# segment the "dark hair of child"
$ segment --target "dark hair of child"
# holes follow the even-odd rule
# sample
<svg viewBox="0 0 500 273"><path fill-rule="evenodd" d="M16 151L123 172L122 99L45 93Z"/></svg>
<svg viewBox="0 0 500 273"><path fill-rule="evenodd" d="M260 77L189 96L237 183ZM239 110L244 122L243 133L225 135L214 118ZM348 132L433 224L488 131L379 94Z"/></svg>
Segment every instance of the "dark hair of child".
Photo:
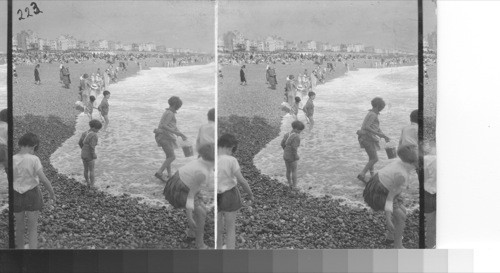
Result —
<svg viewBox="0 0 500 273"><path fill-rule="evenodd" d="M233 150L232 148L233 153L235 152L237 148L238 142L234 135L228 134L223 134L218 140L218 148L231 148L232 146Z"/></svg>
<svg viewBox="0 0 500 273"><path fill-rule="evenodd" d="M110 92L107 90L106 89L103 93L103 97L104 96L110 95Z"/></svg>
<svg viewBox="0 0 500 273"><path fill-rule="evenodd" d="M411 112L410 117L410 121L416 123L418 123L418 110L415 110Z"/></svg>
<svg viewBox="0 0 500 273"><path fill-rule="evenodd" d="M91 120L89 123L90 128L94 128L100 130L102 128L102 124L99 120L93 119L95 120Z"/></svg>
<svg viewBox="0 0 500 273"><path fill-rule="evenodd" d="M32 133L26 133L19 139L18 144L21 147L34 147L35 151L37 151L39 147L40 141L37 135Z"/></svg>
<svg viewBox="0 0 500 273"><path fill-rule="evenodd" d="M308 91L308 96L311 97L316 95L315 92L311 91L309 93Z"/></svg>
<svg viewBox="0 0 500 273"><path fill-rule="evenodd" d="M89 99L91 102L94 102L96 98L94 96L90 96Z"/></svg>
<svg viewBox="0 0 500 273"><path fill-rule="evenodd" d="M169 106L175 108L175 109L179 109L182 105L182 102L180 98L176 96L173 96L169 98L168 102Z"/></svg>
<svg viewBox="0 0 500 273"><path fill-rule="evenodd" d="M292 128L300 131L304 130L305 126L304 125L301 121L295 120L297 121L292 122Z"/></svg>
<svg viewBox="0 0 500 273"><path fill-rule="evenodd" d="M214 144L210 143L211 144L206 144L200 147L198 152L202 159L206 161L214 162L215 158Z"/></svg>
<svg viewBox="0 0 500 273"><path fill-rule="evenodd" d="M207 114L208 120L211 121L215 121L215 108L213 108L209 110Z"/></svg>
<svg viewBox="0 0 500 273"><path fill-rule="evenodd" d="M0 111L0 121L7 122L7 109L4 109Z"/></svg>
<svg viewBox="0 0 500 273"><path fill-rule="evenodd" d="M415 152L416 147L414 145L410 145L408 146L402 146L397 152L399 158L404 162L412 164L418 162L418 156Z"/></svg>
<svg viewBox="0 0 500 273"><path fill-rule="evenodd" d="M379 97L375 97L377 98L372 99L371 103L372 107L380 109L384 108L386 104L385 105L385 101L381 98Z"/></svg>
<svg viewBox="0 0 500 273"><path fill-rule="evenodd" d="M299 97L295 97L295 102L297 103L301 102L301 98Z"/></svg>

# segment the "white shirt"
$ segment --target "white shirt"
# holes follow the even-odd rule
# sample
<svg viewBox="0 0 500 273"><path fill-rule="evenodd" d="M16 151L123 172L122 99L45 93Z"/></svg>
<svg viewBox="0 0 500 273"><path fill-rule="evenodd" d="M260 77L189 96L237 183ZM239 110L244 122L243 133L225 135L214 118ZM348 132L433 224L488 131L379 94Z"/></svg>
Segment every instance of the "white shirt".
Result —
<svg viewBox="0 0 500 273"><path fill-rule="evenodd" d="M385 167L378 171L378 176L380 181L388 190L396 195L400 194L404 190L407 185L409 178L410 172L416 168L408 163L403 162L398 158Z"/></svg>
<svg viewBox="0 0 500 273"><path fill-rule="evenodd" d="M0 144L4 144L7 145L8 135L8 124L6 122L0 121Z"/></svg>
<svg viewBox="0 0 500 273"><path fill-rule="evenodd" d="M427 155L425 156L424 157L424 190L431 194L436 194L436 185L437 171L436 156L434 155Z"/></svg>
<svg viewBox="0 0 500 273"><path fill-rule="evenodd" d="M39 185L39 180L37 172L42 169L42 165L39 158L37 156L30 154L17 154L13 156L13 164L14 190L21 194L26 192L34 188Z"/></svg>
<svg viewBox="0 0 500 273"><path fill-rule="evenodd" d="M184 183L190 190L198 191L202 186L207 184L210 177L210 173L213 168L201 158L198 158L179 168L179 174L180 178Z"/></svg>
<svg viewBox="0 0 500 273"><path fill-rule="evenodd" d="M202 146L206 144L211 144L209 143L215 144L215 124L212 120L208 122L210 123L202 125L199 130L197 140L197 144L196 148L197 150Z"/></svg>
<svg viewBox="0 0 500 273"><path fill-rule="evenodd" d="M237 185L237 180L235 175L240 168L239 164L236 158L232 156L226 155L219 155L217 163L218 169L217 183L218 187L217 189L218 193L222 193L231 189Z"/></svg>
<svg viewBox="0 0 500 273"><path fill-rule="evenodd" d="M418 147L418 124L412 122L411 125L404 127L401 134L399 145L402 146L414 145Z"/></svg>

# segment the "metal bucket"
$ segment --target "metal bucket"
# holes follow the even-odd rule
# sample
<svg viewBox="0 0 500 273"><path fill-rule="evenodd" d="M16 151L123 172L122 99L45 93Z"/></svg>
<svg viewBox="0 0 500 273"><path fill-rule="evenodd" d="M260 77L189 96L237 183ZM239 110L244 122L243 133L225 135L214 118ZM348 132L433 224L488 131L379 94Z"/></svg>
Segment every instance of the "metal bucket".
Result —
<svg viewBox="0 0 500 273"><path fill-rule="evenodd" d="M397 157L397 148L395 147L386 147L385 149L388 159L392 159Z"/></svg>
<svg viewBox="0 0 500 273"><path fill-rule="evenodd" d="M183 154L184 152L185 157L190 157L194 155L193 148L192 146L182 146Z"/></svg>

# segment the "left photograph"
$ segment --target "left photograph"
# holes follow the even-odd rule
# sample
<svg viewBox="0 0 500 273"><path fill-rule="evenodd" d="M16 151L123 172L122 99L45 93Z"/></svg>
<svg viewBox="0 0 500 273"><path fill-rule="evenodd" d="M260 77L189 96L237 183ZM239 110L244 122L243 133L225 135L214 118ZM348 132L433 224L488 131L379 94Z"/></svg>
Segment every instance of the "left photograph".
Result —
<svg viewBox="0 0 500 273"><path fill-rule="evenodd" d="M215 47L215 3L210 1L14 1L13 6L13 65L14 183L15 244L18 249L208 249L214 248L214 191ZM6 106L6 66L0 59L0 104ZM5 240L1 226L7 214L2 211L0 217L0 248ZM4 200L2 187L5 179L3 172L0 176L0 197Z"/></svg>
<svg viewBox="0 0 500 273"><path fill-rule="evenodd" d="M8 182L6 172L8 162L7 160L8 127L7 118L7 21L8 23L7 12L0 12L0 39L0 249L8 248L9 239L8 234ZM5 11L7 10L7 1L0 1L0 10Z"/></svg>

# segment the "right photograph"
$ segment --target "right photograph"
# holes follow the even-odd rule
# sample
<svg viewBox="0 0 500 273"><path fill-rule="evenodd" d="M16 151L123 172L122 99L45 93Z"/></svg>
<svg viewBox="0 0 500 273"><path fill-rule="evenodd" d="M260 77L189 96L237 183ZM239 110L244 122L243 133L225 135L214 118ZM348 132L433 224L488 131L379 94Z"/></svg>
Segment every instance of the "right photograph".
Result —
<svg viewBox="0 0 500 273"><path fill-rule="evenodd" d="M412 1L250 1L220 1L218 7L218 148L217 171L217 249L228 249L419 248L419 184L417 175L419 147L423 147L427 155L435 145L434 128L427 130L425 145L418 145L418 1ZM435 57L429 39L436 36L427 32L427 56L426 93L433 84L431 72L435 67ZM434 119L426 112L426 127ZM435 101L435 96L425 101Z"/></svg>

